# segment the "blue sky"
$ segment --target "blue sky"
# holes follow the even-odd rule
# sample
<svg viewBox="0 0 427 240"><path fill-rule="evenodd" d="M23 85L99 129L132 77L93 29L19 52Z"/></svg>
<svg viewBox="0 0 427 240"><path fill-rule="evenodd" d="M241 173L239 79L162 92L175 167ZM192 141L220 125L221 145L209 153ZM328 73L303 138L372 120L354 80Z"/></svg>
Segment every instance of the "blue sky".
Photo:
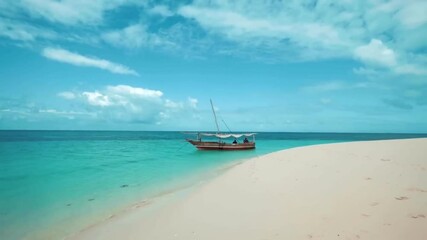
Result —
<svg viewBox="0 0 427 240"><path fill-rule="evenodd" d="M31 0L0 1L0 129L139 130L215 130L209 103L210 97L214 101L220 121L225 120L232 131L388 132L427 132L427 10L427 2L423 0L318 1L308 0L302 1L196 0L192 1L78 0Z"/></svg>

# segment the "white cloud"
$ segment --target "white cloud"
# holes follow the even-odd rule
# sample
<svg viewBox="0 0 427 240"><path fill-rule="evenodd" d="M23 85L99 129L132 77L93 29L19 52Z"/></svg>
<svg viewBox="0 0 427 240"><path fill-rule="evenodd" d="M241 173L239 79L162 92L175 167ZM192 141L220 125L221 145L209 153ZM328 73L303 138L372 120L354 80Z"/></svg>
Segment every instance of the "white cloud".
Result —
<svg viewBox="0 0 427 240"><path fill-rule="evenodd" d="M170 100L165 98L162 91L124 85L118 85L114 86L106 86L104 89L92 91L86 91L79 93L75 93L76 98L69 100L78 101L84 104L86 109L93 115L100 119L111 121L120 122L137 123L162 124L170 119L178 120L179 118L188 120L189 116L193 116L198 100L193 98L188 98L188 102Z"/></svg>
<svg viewBox="0 0 427 240"><path fill-rule="evenodd" d="M128 4L135 4L136 1L112 0L93 0L89 1L83 0L65 0L61 1L51 0L23 0L17 3L14 3L15 7L22 11L26 12L36 18L43 18L52 22L56 22L69 25L84 24L98 24L102 23L104 14L107 11L115 8L121 5Z"/></svg>
<svg viewBox="0 0 427 240"><path fill-rule="evenodd" d="M83 99L86 103L93 107L92 111L96 112L98 118L111 121L124 122L149 123L154 123L160 121L160 112L165 111L164 101L162 98L163 93L159 91L123 85L119 85L117 86L108 86L103 90L98 90L91 92L87 91L82 93Z"/></svg>
<svg viewBox="0 0 427 240"><path fill-rule="evenodd" d="M427 23L427 13L426 15L427 7L427 1L407 1L409 2L405 2L405 3L397 14L397 18L401 21L404 26L408 28L415 28Z"/></svg>
<svg viewBox="0 0 427 240"><path fill-rule="evenodd" d="M37 111L37 112L41 114L48 114L63 117L67 118L71 120L76 119L76 117L85 117L92 116L94 115L89 112L85 112L69 111L64 111L53 109L41 109Z"/></svg>
<svg viewBox="0 0 427 240"><path fill-rule="evenodd" d="M4 36L13 40L26 41L34 41L38 39L53 39L57 38L57 34L53 31L42 28L32 26L28 24L6 19L0 17L0 36Z"/></svg>
<svg viewBox="0 0 427 240"><path fill-rule="evenodd" d="M395 52L391 49L384 45L382 41L377 39L372 39L369 44L357 47L354 52L356 58L360 59L361 61L366 63L384 67L392 67L396 65L397 61Z"/></svg>
<svg viewBox="0 0 427 240"><path fill-rule="evenodd" d="M76 97L76 95L72 92L64 91L66 92L62 92L58 93L58 96L62 97L62 98L70 100L71 99L75 99Z"/></svg>
<svg viewBox="0 0 427 240"><path fill-rule="evenodd" d="M107 89L110 92L117 94L122 94L131 96L136 97L148 99L155 99L159 98L163 96L163 93L160 91L141 88L137 88L126 85L118 85L116 86L108 86Z"/></svg>
<svg viewBox="0 0 427 240"><path fill-rule="evenodd" d="M169 17L174 15L174 14L167 6L163 5L157 5L149 10L149 12L153 14L157 14L162 16L165 17Z"/></svg>
<svg viewBox="0 0 427 240"><path fill-rule="evenodd" d="M121 30L111 31L103 34L102 37L105 41L115 46L121 46L129 48L137 48L147 44L148 38L148 34L147 34L145 26L138 24L134 24L136 25L131 25Z"/></svg>
<svg viewBox="0 0 427 240"><path fill-rule="evenodd" d="M427 75L427 69L424 67L419 66L411 64L403 64L399 66L397 66L394 70L395 72L401 74L420 75Z"/></svg>
<svg viewBox="0 0 427 240"><path fill-rule="evenodd" d="M417 64L409 63L408 60L403 59L399 59L395 52L391 49L386 46L381 40L376 39L372 39L369 44L360 46L355 49L354 54L355 57L367 65L369 65L375 68L376 67L385 68L392 72L399 74L422 75L427 75L427 70ZM360 68L354 72L356 73L372 75L374 73L379 73L373 69ZM415 61L409 61L410 62L417 62Z"/></svg>
<svg viewBox="0 0 427 240"><path fill-rule="evenodd" d="M320 93L337 91L344 90L353 89L357 89L373 87L372 85L367 82L354 82L356 83L341 81L330 81L328 82L323 82L319 84L316 84L303 87L302 90L306 92L315 93Z"/></svg>
<svg viewBox="0 0 427 240"><path fill-rule="evenodd" d="M101 37L104 41L114 46L119 47L131 48L150 47L167 46L173 45L171 42L158 36L157 34L147 32L147 27L144 25L139 23L137 24L130 25L122 29L118 30L109 31L102 34Z"/></svg>
<svg viewBox="0 0 427 240"><path fill-rule="evenodd" d="M198 100L194 98L189 97L188 100L188 102L191 107L191 108L196 109L198 104Z"/></svg>
<svg viewBox="0 0 427 240"><path fill-rule="evenodd" d="M86 99L89 104L93 106L102 106L100 107L110 106L114 104L110 101L109 96L105 95L102 94L97 91L93 92L83 92L82 94Z"/></svg>
<svg viewBox="0 0 427 240"><path fill-rule="evenodd" d="M380 72L372 68L358 67L360 68L354 68L353 71L355 74L363 75L374 77L380 75Z"/></svg>
<svg viewBox="0 0 427 240"><path fill-rule="evenodd" d="M43 48L42 55L45 57L57 61L67 63L78 66L91 67L99 68L105 70L109 71L113 73L122 74L133 75L138 76L137 72L125 66L115 63L106 60L93 57L84 56L77 53L71 52L67 50L59 48L48 48Z"/></svg>
<svg viewBox="0 0 427 240"><path fill-rule="evenodd" d="M149 104L161 104L163 100L162 99L163 93L160 91L128 86L129 85L119 85L115 86L107 86L102 92L96 91L91 92L87 91L82 93L83 99L89 104L93 106L106 107L112 107L117 106L134 108L138 108L138 104Z"/></svg>
<svg viewBox="0 0 427 240"><path fill-rule="evenodd" d="M339 81L333 81L329 82L326 82L319 84L308 86L304 87L303 90L309 92L326 92L340 90L344 88L346 88L346 86L343 82Z"/></svg>
<svg viewBox="0 0 427 240"><path fill-rule="evenodd" d="M209 31L223 36L240 44L272 46L280 52L280 48L288 48L291 46L303 49L310 52L315 48L324 50L328 49L330 54L340 55L339 51L333 52L337 49L344 50L348 45L342 38L335 28L321 22L293 21L282 16L275 18L270 18L266 15L258 17L250 16L247 13L227 8L222 9L192 6L184 6L177 11L182 16L196 20L201 26ZM307 59L309 54L306 54Z"/></svg>
<svg viewBox="0 0 427 240"><path fill-rule="evenodd" d="M141 48L151 48L157 51L164 50L185 57L202 58L209 54L232 55L269 62L286 61L307 61L331 58L352 58L377 67L382 71L391 66L402 65L400 69L393 70L392 73L403 74L424 75L423 68L425 63L410 55L423 55L422 51L427 47L427 16L423 11L426 7L427 2L423 0L390 0L361 1L356 4L350 1L335 1L331 0L313 1L266 1L236 0L231 2L220 0L195 0L187 4L175 4L165 3L157 6L152 2L142 2L135 0L95 0L91 1L79 0L23 0L21 1L10 1L0 3L0 10L4 19L0 19L0 35L15 40L33 42L44 39L57 39L93 45L104 42L114 46L132 49ZM143 8L136 8L142 17L129 19L125 27L114 28L105 21L105 16L119 17L123 14L118 6L130 6L143 5ZM178 15L184 18L178 18L173 22L159 20L155 15L166 17ZM49 25L37 25L40 19L53 22ZM57 24L73 25L57 35L63 26ZM97 24L103 27L84 26ZM377 56L371 50L377 51Z"/></svg>
<svg viewBox="0 0 427 240"><path fill-rule="evenodd" d="M260 1L238 0L231 3L219 0L208 1L204 0L199 0L178 9L177 13L184 17L194 20L211 36L226 40L225 45L231 41L237 45L217 51L226 54L231 54L256 56L262 59L285 60L313 60L338 57L348 57L351 53L351 49L358 44L363 26L351 22L361 16L355 13L355 5L344 2L319 1L315 3L294 1Z"/></svg>
<svg viewBox="0 0 427 240"><path fill-rule="evenodd" d="M185 106L184 105L182 102L174 102L168 99L166 99L165 102L165 107L173 110L173 111L181 109Z"/></svg>
<svg viewBox="0 0 427 240"><path fill-rule="evenodd" d="M315 1L261 1L239 0L231 2L219 0L197 0L178 9L177 14L192 20L197 24L212 38L216 40L215 48L219 54L224 54L244 56L272 61L291 60L297 61L316 60L327 58L354 58L370 65L374 65L383 71L398 64L407 65L401 70L392 73L419 74L422 64L406 56L413 54L421 55L415 51L427 47L426 35L427 29L427 16L423 11L426 7L426 1L415 0L408 2L401 0L386 1L382 0L360 2L356 5L350 1L335 1L331 0Z"/></svg>

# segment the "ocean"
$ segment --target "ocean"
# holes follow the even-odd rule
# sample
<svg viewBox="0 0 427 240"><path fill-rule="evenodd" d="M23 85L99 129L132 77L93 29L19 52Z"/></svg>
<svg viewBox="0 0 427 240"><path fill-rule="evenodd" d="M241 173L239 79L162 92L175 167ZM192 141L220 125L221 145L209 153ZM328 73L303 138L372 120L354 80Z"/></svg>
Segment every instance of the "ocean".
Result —
<svg viewBox="0 0 427 240"><path fill-rule="evenodd" d="M255 150L243 151L199 151L183 140L191 136L178 132L100 131L0 131L0 239L58 239L83 229L122 211L133 204L173 191L178 191L193 185L204 179L215 176L226 167L238 163L243 160L283 149L309 145L351 141L394 139L427 137L427 134L384 134L340 133L275 133L261 132L256 135L257 143Z"/></svg>

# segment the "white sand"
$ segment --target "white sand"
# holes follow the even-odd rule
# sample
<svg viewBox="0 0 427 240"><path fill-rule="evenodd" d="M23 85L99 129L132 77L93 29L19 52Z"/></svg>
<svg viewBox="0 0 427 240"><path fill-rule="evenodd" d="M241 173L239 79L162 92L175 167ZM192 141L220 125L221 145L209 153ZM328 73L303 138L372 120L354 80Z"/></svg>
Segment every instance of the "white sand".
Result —
<svg viewBox="0 0 427 240"><path fill-rule="evenodd" d="M427 240L427 139L408 140L374 141L321 145L291 149L248 160L186 194L136 209L79 233L71 239L184 239L210 239L214 240L243 239L362 239L389 240L398 239Z"/></svg>

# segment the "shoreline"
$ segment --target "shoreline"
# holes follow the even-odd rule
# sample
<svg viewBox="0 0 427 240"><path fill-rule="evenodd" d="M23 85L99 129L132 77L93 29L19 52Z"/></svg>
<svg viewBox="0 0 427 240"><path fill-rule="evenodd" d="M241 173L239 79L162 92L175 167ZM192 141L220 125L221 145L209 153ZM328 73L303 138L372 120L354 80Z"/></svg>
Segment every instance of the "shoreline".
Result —
<svg viewBox="0 0 427 240"><path fill-rule="evenodd" d="M214 179L233 167L242 163L245 159L238 159L233 162L224 163L224 164L213 169L201 171L185 177L178 182L172 185L170 184L163 186L160 191L155 191L138 201L116 207L110 215L102 214L104 216L90 216L90 221L82 228L78 228L66 234L61 234L56 230L51 231L49 230L43 230L31 233L25 236L24 239L69 239L79 235L80 234L102 225L106 224L117 218L125 217L137 209L143 208L145 209L160 203L172 201L178 196L184 195L193 191L203 184ZM85 216L80 219L85 221Z"/></svg>
<svg viewBox="0 0 427 240"><path fill-rule="evenodd" d="M179 198L195 191L201 186L223 174L227 171L249 159L238 159L233 162L224 163L223 165L211 170L206 170L187 177L178 184L148 196L145 198L133 203L119 207L109 216L101 218L97 221L89 224L85 227L70 234L61 237L64 239L72 239L81 234L99 226L106 224L112 220L118 218L125 217L133 211L137 209L146 209L152 207L153 204L156 208L158 204L162 204L166 202L173 202L178 196ZM55 234L52 235L48 233L50 231L43 231L35 234L35 239L49 239L59 237ZM30 238L33 239L34 235Z"/></svg>
<svg viewBox="0 0 427 240"><path fill-rule="evenodd" d="M237 166L242 164L246 161L253 159L251 157L246 159L235 160L238 162L227 163L220 167L206 172L202 174L204 176L199 176L197 182L188 182L183 185L177 186L171 189L157 193L142 200L120 208L113 214L108 217L104 218L99 221L93 223L78 231L63 237L65 239L79 239L80 234L84 234L92 229L105 225L115 219L125 217L137 209L141 209L149 211L151 207L156 208L164 204L173 203L194 192L218 177ZM268 155L273 153L268 153L254 158L257 158L263 156ZM43 235L41 237L47 237L49 236ZM283 149L278 151L284 151Z"/></svg>
<svg viewBox="0 0 427 240"><path fill-rule="evenodd" d="M280 185L268 178L282 179L278 176L274 176L274 170L277 174L277 169L268 169L270 176L261 175L259 168L265 168L267 164L276 164L291 163L292 166L301 168L301 163L306 161L299 162L288 160L286 161L276 160L283 155L291 156L296 153L297 156L303 152L314 151L318 153L320 151L325 157L329 154L334 155L334 151L345 152L347 157L353 159L355 154L351 149L358 145L363 145L362 148L370 147L366 145L387 145L398 147L406 146L402 148L402 151L415 145L426 144L427 138L416 139L371 141L349 142L316 145L282 150L257 157L247 159L228 167L220 173L204 182L195 184L184 189L167 193L165 197L161 197L142 206L128 208L124 213L111 217L107 220L84 229L78 233L67 237L67 239L113 239L119 237L133 239L132 236L145 236L151 239L184 239L194 237L196 232L199 237L203 235L202 239L226 238L229 237L255 239L254 236L260 237L265 236L259 232L250 234L238 235L229 229L225 228L223 231L217 232L213 235L212 229L222 226L220 222L228 220L212 211L212 207L224 208L231 212L235 211L230 205L241 209L239 214L252 214L256 211L255 218L268 219L275 215L274 212L265 212L254 209L246 203L237 202L232 196L236 195L230 187L237 182L239 182L239 188L235 188L235 192L239 192L240 187L252 192L250 185L257 189L255 195L248 195L247 202L254 201L258 194L264 190L258 189L256 185L264 180L272 181L266 186L270 188L272 184L275 187L264 194L280 198L292 204L296 204L294 200L290 201L289 196L276 187ZM427 199L427 186L417 186L407 187L405 194L395 194L393 201L400 202L411 202L411 197L405 195L421 195L422 200ZM407 219L417 220L425 223L427 212L427 206L423 206L417 213L408 213ZM367 208L360 209L363 213L357 214L364 220L372 218L373 214L369 212L370 208L381 205L380 200L369 202ZM312 199L323 195L316 195L311 198L306 198L309 193L296 189L290 184L285 184L289 189L294 191L300 195L303 194L301 201L308 205L313 204ZM367 155L361 158L369 159L380 160L373 162L379 165L401 161L397 158L393 161L393 159L383 158L375 159L379 157ZM367 176L358 183L351 183L360 188L356 188L360 190L361 184L364 185L369 182L374 182L374 177ZM246 231L250 230L251 223L245 223L232 228ZM304 217L308 217L307 214L300 214L290 211L295 217L300 218L301 222L305 224ZM209 228L204 225L196 224L195 219L206 221L214 227ZM285 222L289 220L278 218L271 222L269 226L275 226L280 221ZM425 173L427 166L427 159L421 161L421 165L420 169ZM158 221L162 220L167 222L161 226L150 224L153 220ZM286 232L277 230L277 236L274 235L269 237L275 238L279 236L283 237ZM352 235L356 238L370 234L359 232ZM304 237L319 237L319 234L311 233L306 233ZM370 150L371 155L378 155L378 148ZM415 148L422 152L417 154L426 157L426 150ZM319 201L326 207L333 209L330 203ZM266 204L266 199L259 199L260 207ZM391 147L390 151L399 154L403 154ZM321 164L330 163L328 164L337 163L337 161L326 161ZM221 199L223 195L227 195L228 202ZM346 198L344 199L357 207L357 204ZM241 176L236 180L230 181L228 178L236 179L236 175ZM296 178L293 182L297 185L301 185ZM200 211L205 213L198 213L192 214L191 211ZM176 224L170 219L180 219ZM412 236L417 239L418 230ZM367 171L359 166L358 171ZM322 213L332 215L334 211ZM347 228L347 233L340 233L343 235L350 235ZM289 237L303 237L296 235L289 235ZM254 225L253 227L265 227L262 223L261 226ZM236 225L236 222L230 222L231 226ZM379 153L385 156L391 153ZM206 195L210 195L208 199L203 198ZM318 181L326 181L319 177ZM339 180L335 185L339 187ZM329 199L336 203L336 199ZM386 187L392 183L387 184L383 183ZM278 208L285 207L279 204ZM323 207L319 202L318 207ZM394 239L393 234L389 239ZM414 155L406 152L409 156ZM194 229L191 232L188 228ZM379 239L386 239L379 236ZM368 171L372 175L374 172ZM245 180L240 179L245 176ZM237 198L242 197L237 194ZM210 206L211 210L204 210L209 208ZM382 223L386 225L392 223ZM422 234L427 234L427 232L422 232ZM331 190L324 189L326 192ZM338 214L342 219L344 217ZM340 221L335 223L339 225ZM329 168L334 166L328 165ZM315 187L317 183L313 183ZM393 182L393 179L388 180ZM393 203L386 203L393 205ZM324 186L320 183L317 184ZM416 200L412 199L412 202ZM310 157L315 158L315 156Z"/></svg>

